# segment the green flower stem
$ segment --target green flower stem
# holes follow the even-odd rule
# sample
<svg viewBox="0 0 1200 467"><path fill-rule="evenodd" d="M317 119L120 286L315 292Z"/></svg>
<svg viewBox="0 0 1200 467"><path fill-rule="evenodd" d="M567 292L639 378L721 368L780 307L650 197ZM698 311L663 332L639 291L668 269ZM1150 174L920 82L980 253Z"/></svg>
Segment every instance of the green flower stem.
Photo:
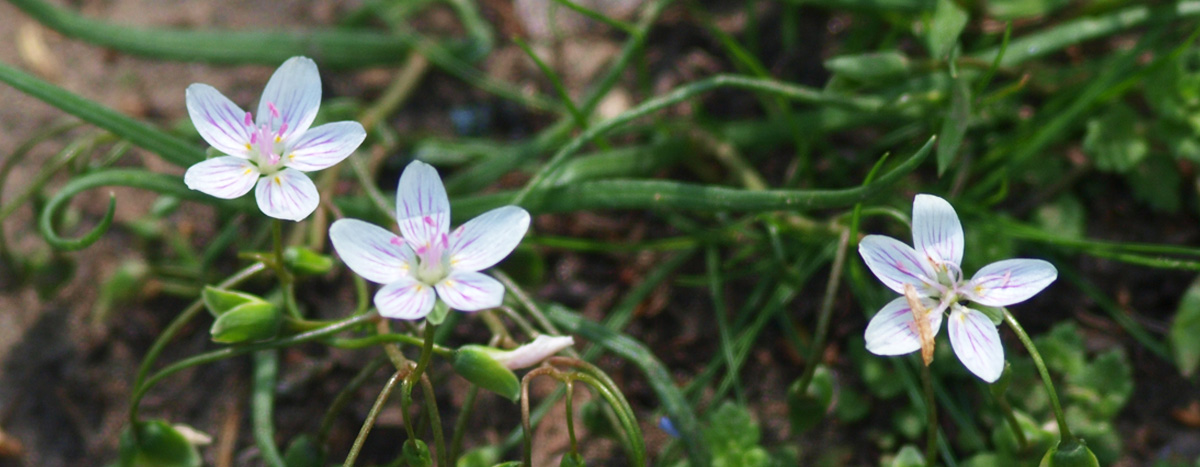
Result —
<svg viewBox="0 0 1200 467"><path fill-rule="evenodd" d="M1000 407L1005 416L1006 421L1018 443L1018 448L1020 452L1025 452L1029 444L1028 440L1016 417L1015 412L1011 405L1003 394L995 397L996 402Z"/></svg>
<svg viewBox="0 0 1200 467"><path fill-rule="evenodd" d="M379 32L327 29L302 32L274 31L265 32L218 30L192 30L134 27L93 20L63 8L58 8L42 0L10 0L11 3L46 26L67 36L130 54L160 59L234 64L247 63L278 64L293 56L307 55L329 68L356 68L395 63L405 58L414 45L412 36ZM467 41L455 41L447 45L458 55L474 47Z"/></svg>
<svg viewBox="0 0 1200 467"><path fill-rule="evenodd" d="M461 451L463 437L468 428L467 425L474 410L479 390L478 386L471 384L467 393L455 424L454 430L449 448L449 458L445 465L457 465L457 460Z"/></svg>
<svg viewBox="0 0 1200 467"><path fill-rule="evenodd" d="M196 300L173 320L159 335L142 360L134 380L133 388L138 389L142 387L155 361L173 337L196 316L204 310L204 304L202 300ZM236 285L265 269L265 265L261 263L256 263L245 268L218 284L217 288L228 288ZM136 425L138 418L138 404L142 396L136 392L131 399L129 410L129 417L131 425Z"/></svg>
<svg viewBox="0 0 1200 467"><path fill-rule="evenodd" d="M282 236L282 220L277 219L273 219L271 230L274 260L274 269L283 292L284 308L291 317L298 320L304 320L296 304L294 289L294 277L288 270L283 257L284 250Z"/></svg>
<svg viewBox="0 0 1200 467"><path fill-rule="evenodd" d="M16 89L125 139L138 146L149 151L178 166L187 166L206 159L204 151L182 139L169 134L88 99L32 76L6 64L0 62L0 81L8 84ZM13 0L19 7L23 2L40 3L36 0Z"/></svg>
<svg viewBox="0 0 1200 467"><path fill-rule="evenodd" d="M573 403L574 395L574 385L573 381L567 381L565 385L565 395L564 399L565 409L565 419L567 427L569 440L570 453L578 453L578 445L574 425Z"/></svg>
<svg viewBox="0 0 1200 467"><path fill-rule="evenodd" d="M430 422L430 430L432 431L437 457L437 465L450 466L448 459L440 415L433 388L428 375L422 375L420 382L422 386L422 391L425 404L425 409Z"/></svg>
<svg viewBox="0 0 1200 467"><path fill-rule="evenodd" d="M162 380L185 369L263 350L287 347L329 336L378 318L378 313L370 312L365 314L351 317L320 329L260 343L227 347L182 359L160 370L143 381L140 377L136 380L141 382L135 385L131 400L130 417L132 421L136 421L138 405L147 392ZM164 336L171 336L188 321L177 318L160 336L160 341L164 340ZM149 365L162 349L153 347L143 362L143 371L148 371ZM195 312L203 309L202 304Z"/></svg>
<svg viewBox="0 0 1200 467"><path fill-rule="evenodd" d="M348 455L343 464L343 467L352 467L361 450L366 438L373 426L377 417L397 382L401 381L401 375L402 371L397 371L385 384L372 407L357 436Z"/></svg>
<svg viewBox="0 0 1200 467"><path fill-rule="evenodd" d="M1061 406L1054 385L1042 358L1036 347L1025 331L1007 308L1003 308L1005 321L1016 334L1029 353L1035 364L1041 377L1056 418L1060 433L1060 443L1069 443L1077 441L1069 429L1068 423Z"/></svg>
<svg viewBox="0 0 1200 467"><path fill-rule="evenodd" d="M434 339L437 326L427 322L425 323L424 338L420 355L416 366L410 374L406 378L408 386L408 392L404 393L408 395L428 366L434 352Z"/></svg>
<svg viewBox="0 0 1200 467"><path fill-rule="evenodd" d="M528 372L521 380L521 393L520 397L521 411L523 448L523 466L532 466L532 429L531 416L529 402L529 383L535 378L542 375L549 375L559 378L561 377L557 369L546 366L542 366Z"/></svg>
<svg viewBox="0 0 1200 467"><path fill-rule="evenodd" d="M263 460L272 467L285 467L285 463L274 440L275 428L272 420L275 396L275 389L279 368L278 350L273 349L257 352L254 356L254 374L251 404L251 412L255 442L261 453Z"/></svg>
<svg viewBox="0 0 1200 467"><path fill-rule="evenodd" d="M850 237L849 229L844 229L839 238L837 247L819 314L816 331L809 354L808 363L800 380L801 393L805 394L818 366L828 332L833 306L841 279Z"/></svg>
<svg viewBox="0 0 1200 467"><path fill-rule="evenodd" d="M323 341L327 344L334 347L346 349L358 349L395 343L398 343L417 346L424 346L425 340L404 334L390 333L357 338L333 338ZM440 357L448 359L454 356L456 350L435 344L431 348L431 352Z"/></svg>
<svg viewBox="0 0 1200 467"><path fill-rule="evenodd" d="M925 454L927 466L932 467L937 466L939 424L938 426L937 408L935 397L932 385L932 374L927 364L921 363L921 375L924 398L927 415L927 442Z"/></svg>
<svg viewBox="0 0 1200 467"><path fill-rule="evenodd" d="M317 445L322 446L327 443L329 435L337 416L346 405L355 398L358 390L381 368L389 362L385 356L380 356L373 359L358 372L336 395L322 419L317 434Z"/></svg>
<svg viewBox="0 0 1200 467"><path fill-rule="evenodd" d="M625 434L627 446L633 460L632 465L646 465L646 450L643 437L634 411L616 383L610 377L597 367L583 360L573 358L557 357L552 357L546 361L553 364L573 367L580 371L568 374L569 378L585 382L596 392L607 401L616 414Z"/></svg>

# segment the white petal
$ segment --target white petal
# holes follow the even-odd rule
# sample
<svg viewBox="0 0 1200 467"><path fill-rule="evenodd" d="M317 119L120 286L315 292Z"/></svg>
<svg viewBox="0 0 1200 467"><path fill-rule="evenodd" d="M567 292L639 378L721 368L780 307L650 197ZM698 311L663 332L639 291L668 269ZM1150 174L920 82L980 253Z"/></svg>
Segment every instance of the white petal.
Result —
<svg viewBox="0 0 1200 467"><path fill-rule="evenodd" d="M466 271L455 271L436 285L438 295L450 308L468 312L497 307L503 302L504 286L496 280L482 273Z"/></svg>
<svg viewBox="0 0 1200 467"><path fill-rule="evenodd" d="M526 368L537 364L564 349L575 345L572 336L559 336L539 335L535 340L510 351L501 353L492 357L498 362L511 370Z"/></svg>
<svg viewBox="0 0 1200 467"><path fill-rule="evenodd" d="M406 277L398 281L388 284L379 290L374 297L374 302L381 316L388 318L410 320L416 320L424 317L433 309L437 296L433 288L410 277Z"/></svg>
<svg viewBox="0 0 1200 467"><path fill-rule="evenodd" d="M1004 353L997 328L985 314L956 304L951 313L948 326L949 337L953 350L965 367L974 374L989 383L995 382L1002 374L1004 366Z"/></svg>
<svg viewBox="0 0 1200 467"><path fill-rule="evenodd" d="M1045 288L1057 278L1057 269L1047 261L1032 259L1009 259L989 264L978 271L964 290L965 294L971 301L986 306L1007 306L1025 301Z"/></svg>
<svg viewBox="0 0 1200 467"><path fill-rule="evenodd" d="M505 206L487 212L469 221L456 229L450 237L451 258L451 268L469 271L478 271L491 267L510 254L523 238L529 226L530 218L528 212L518 206Z"/></svg>
<svg viewBox="0 0 1200 467"><path fill-rule="evenodd" d="M913 313L905 297L900 297L888 303L871 319L864 334L867 350L877 355L901 355L920 350L921 344ZM922 299L922 304L928 308L927 316L930 324L930 328L935 336L940 329L943 315L942 310L936 310L937 301L929 299Z"/></svg>
<svg viewBox="0 0 1200 467"><path fill-rule="evenodd" d="M249 130L245 123L247 113L214 88L205 84L196 83L189 86L185 93L186 105L190 119L202 138L213 147L228 155L247 158L251 150L248 146L250 141Z"/></svg>
<svg viewBox="0 0 1200 467"><path fill-rule="evenodd" d="M957 266L961 264L964 245L964 237L962 227L958 217L952 206L942 198L933 195L919 194L915 197L913 206L912 227L915 249L935 265L948 262Z"/></svg>
<svg viewBox="0 0 1200 467"><path fill-rule="evenodd" d="M291 135L302 134L310 127L317 114L321 98L320 78L315 62L308 58L299 56L288 59L274 73L266 85L256 113L256 122L259 126L270 123L272 132L279 129L284 122L288 127L281 137L286 141ZM279 113L280 118L273 118L270 108L272 104Z"/></svg>
<svg viewBox="0 0 1200 467"><path fill-rule="evenodd" d="M413 161L406 167L401 176L397 190L397 215L399 227L404 238L416 247L427 246L432 240L449 232L450 216L450 204L443 184L436 170L432 166L420 161Z"/></svg>
<svg viewBox="0 0 1200 467"><path fill-rule="evenodd" d="M375 283L388 284L408 276L415 259L414 251L398 237L385 229L357 219L341 219L333 223L329 230L329 237L336 251L346 265L360 276Z"/></svg>
<svg viewBox="0 0 1200 467"><path fill-rule="evenodd" d="M232 199L242 196L251 190L260 177L259 169L252 163L247 160L230 156L223 156L207 160L193 165L185 172L184 179L186 185L193 190L197 190L215 197L226 199Z"/></svg>
<svg viewBox="0 0 1200 467"><path fill-rule="evenodd" d="M280 219L298 221L302 220L315 211L319 203L319 194L313 182L302 172L292 169L286 169L268 176L264 176L258 183L256 189L256 196L258 205L265 215Z"/></svg>
<svg viewBox="0 0 1200 467"><path fill-rule="evenodd" d="M922 296L928 295L932 292L927 283L933 283L935 275L927 261L922 260L914 249L899 241L889 237L878 235L869 235L860 240L859 251L864 261L871 270L887 287L900 294L904 294L904 284L913 284Z"/></svg>
<svg viewBox="0 0 1200 467"><path fill-rule="evenodd" d="M341 121L322 125L308 130L295 141L288 152L283 158L283 165L306 172L324 169L339 163L355 151L367 136L360 123L352 121Z"/></svg>

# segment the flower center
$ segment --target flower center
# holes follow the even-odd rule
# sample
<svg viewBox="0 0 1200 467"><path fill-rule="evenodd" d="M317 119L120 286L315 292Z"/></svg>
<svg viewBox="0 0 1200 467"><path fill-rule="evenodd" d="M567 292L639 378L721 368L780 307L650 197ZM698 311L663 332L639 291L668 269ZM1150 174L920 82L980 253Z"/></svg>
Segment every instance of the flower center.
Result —
<svg viewBox="0 0 1200 467"><path fill-rule="evenodd" d="M269 119L262 125L255 128L251 112L246 112L243 124L250 130L250 142L245 146L252 161L256 163L263 175L270 175L280 170L282 158L281 154L287 151L283 140L283 136L289 127L284 121L277 130L274 129L275 121L280 118L280 114L273 103L268 102Z"/></svg>
<svg viewBox="0 0 1200 467"><path fill-rule="evenodd" d="M416 246L415 251L418 262L415 274L416 279L428 285L433 285L447 277L450 272L450 259L449 238L446 233L441 233L426 245ZM433 219L427 215L423 221L430 226L434 225Z"/></svg>

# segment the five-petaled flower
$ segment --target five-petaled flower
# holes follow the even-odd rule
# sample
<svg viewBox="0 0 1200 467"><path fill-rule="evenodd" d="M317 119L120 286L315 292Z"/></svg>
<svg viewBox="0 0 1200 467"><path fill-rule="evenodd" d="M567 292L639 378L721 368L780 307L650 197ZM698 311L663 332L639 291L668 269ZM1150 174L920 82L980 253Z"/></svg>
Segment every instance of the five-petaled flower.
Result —
<svg viewBox="0 0 1200 467"><path fill-rule="evenodd" d="M299 221L311 214L319 204L319 194L313 182L303 173L328 168L349 156L365 139L366 134L360 123L351 121L334 122L311 128L321 100L320 79L315 62L305 57L293 57L282 64L269 80L259 103L256 119L209 85L197 83L187 87L186 102L190 118L203 139L225 155L194 164L187 171L183 179L189 188L223 199L238 198L254 188L258 206L268 216L280 219Z"/></svg>
<svg viewBox="0 0 1200 467"><path fill-rule="evenodd" d="M898 298L885 305L871 320L865 332L866 348L877 355L902 355L921 349L921 338L914 314L922 314L927 318L932 335L939 331L944 312L950 311L949 334L952 349L967 369L988 383L996 381L1004 370L1004 355L997 328L988 316L961 303L965 301L988 307L1003 307L1025 301L1057 279L1057 271L1049 262L1032 259L1014 259L999 261L983 267L968 281L960 267L963 254L964 236L958 217L949 203L936 196L920 194L914 199L912 225L915 249L893 238L877 235L866 236L860 243L859 251L868 267L887 287L903 295L907 286L915 290L920 306L915 312L905 297Z"/></svg>
<svg viewBox="0 0 1200 467"><path fill-rule="evenodd" d="M374 301L380 315L391 318L414 320L423 318L430 313L438 297L452 309L469 312L500 306L505 288L496 280L478 271L491 267L508 255L520 242L529 226L530 215L518 206L505 206L486 212L450 232L450 204L441 180L434 167L416 160L407 166L401 176L397 190L397 216L401 237L373 224L354 219L342 219L333 223L329 233L333 246L347 266L365 279L385 285L375 294Z"/></svg>

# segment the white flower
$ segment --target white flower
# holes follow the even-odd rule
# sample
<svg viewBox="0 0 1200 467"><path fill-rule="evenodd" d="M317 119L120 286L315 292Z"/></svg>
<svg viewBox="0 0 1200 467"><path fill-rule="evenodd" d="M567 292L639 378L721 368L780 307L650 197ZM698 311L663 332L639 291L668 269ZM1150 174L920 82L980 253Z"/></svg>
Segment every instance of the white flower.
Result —
<svg viewBox="0 0 1200 467"><path fill-rule="evenodd" d="M958 217L949 203L937 196L918 194L914 201L912 224L915 249L893 238L877 235L866 236L860 243L859 251L868 267L887 287L903 295L907 284L914 288L923 308L933 335L938 332L945 312L950 311L949 335L952 348L967 369L988 383L996 381L1004 370L1004 353L996 325L983 313L960 302L970 302L989 307L1002 307L1025 301L1057 279L1057 270L1047 261L1028 259L1013 259L996 262L983 267L967 281L960 266L963 254L964 236ZM901 355L921 349L921 341L912 308L903 296L885 305L871 320L865 332L866 348L877 355Z"/></svg>
<svg viewBox="0 0 1200 467"><path fill-rule="evenodd" d="M402 173L397 191L397 216L402 238L380 227L355 219L339 219L330 228L330 238L336 251L350 268L365 279L385 285L373 298L382 317L415 320L427 316L438 297L452 309L469 312L500 306L505 288L498 281L477 271L491 267L508 255L520 242L529 226L530 215L518 206L507 206L488 211L449 233L450 205L442 182L434 167L415 160Z"/></svg>
<svg viewBox="0 0 1200 467"><path fill-rule="evenodd" d="M211 86L198 83L190 85L185 94L190 118L203 139L225 155L194 164L187 171L183 179L188 187L219 198L232 199L244 195L254 187L258 205L264 214L275 218L298 221L310 215L319 204L319 194L313 182L303 173L324 169L346 159L367 136L361 124L351 121L334 122L311 128L321 100L320 79L315 62L305 57L293 57L282 64L267 83L258 106L257 118L243 110Z"/></svg>

